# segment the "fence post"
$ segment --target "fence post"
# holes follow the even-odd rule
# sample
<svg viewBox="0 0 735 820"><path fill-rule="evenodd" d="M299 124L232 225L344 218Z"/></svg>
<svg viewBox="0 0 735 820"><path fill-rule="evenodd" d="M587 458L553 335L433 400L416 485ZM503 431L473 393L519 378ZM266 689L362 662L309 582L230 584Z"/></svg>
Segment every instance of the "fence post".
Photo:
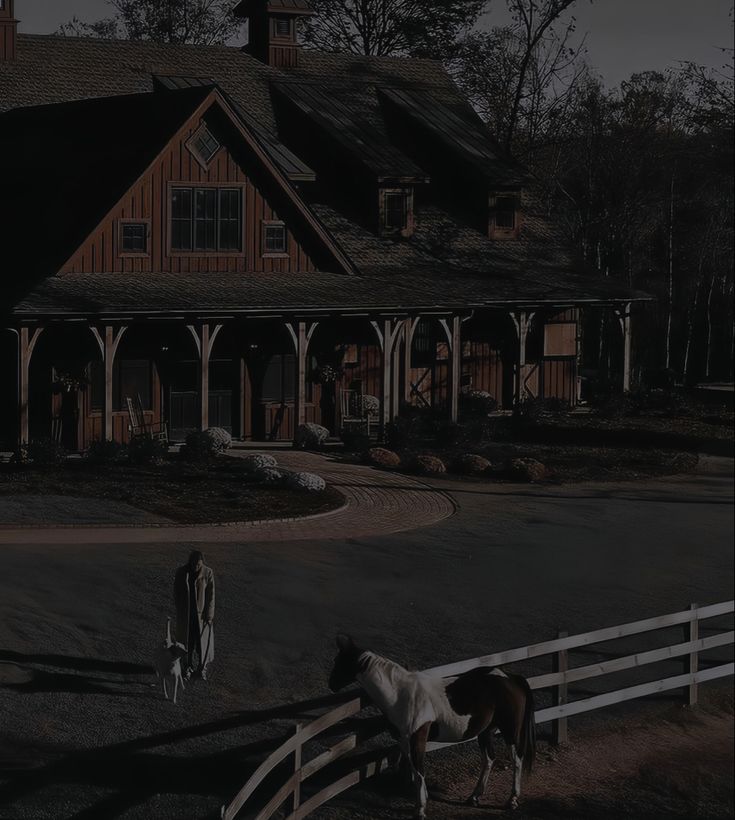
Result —
<svg viewBox="0 0 735 820"><path fill-rule="evenodd" d="M699 641L698 603L693 603L689 606L693 616L692 620L688 624L686 629L687 637L687 641ZM689 655L687 665L687 671L690 675L698 673L698 650L694 649ZM688 705L693 706L697 704L698 700L698 684L695 682L691 682L688 688Z"/></svg>
<svg viewBox="0 0 735 820"><path fill-rule="evenodd" d="M300 805L301 793L300 795L301 785L300 779L298 779L294 786L293 791L286 804L286 817L296 812ZM293 755L293 770L294 774L298 774L302 766L302 746L300 740L296 745ZM303 727L303 723L298 723L294 728L293 734L298 737Z"/></svg>
<svg viewBox="0 0 735 820"><path fill-rule="evenodd" d="M560 717L553 722L552 727L552 744L559 745L568 742L568 719L565 717ZM564 673L568 671L568 650L559 650L553 657L553 671L556 673ZM564 681L554 687L554 705L565 705L568 701L568 683ZM566 631L559 631L557 636L559 639L568 637L569 633Z"/></svg>

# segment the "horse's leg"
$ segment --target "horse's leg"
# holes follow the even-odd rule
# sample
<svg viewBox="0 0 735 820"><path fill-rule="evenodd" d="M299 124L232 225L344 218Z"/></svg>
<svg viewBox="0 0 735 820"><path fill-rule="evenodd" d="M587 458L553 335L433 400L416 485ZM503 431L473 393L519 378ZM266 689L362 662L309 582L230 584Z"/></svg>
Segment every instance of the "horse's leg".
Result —
<svg viewBox="0 0 735 820"><path fill-rule="evenodd" d="M522 758L518 756L516 744L512 744L510 748L513 761L513 788L510 800L508 806L512 811L518 808L521 789L522 764L523 764Z"/></svg>
<svg viewBox="0 0 735 820"><path fill-rule="evenodd" d="M493 729L488 727L478 735L478 742L482 759L482 766L479 778L476 787L467 801L468 805L478 806L480 800L483 796L486 790L489 777L494 761L494 751L492 735Z"/></svg>
<svg viewBox="0 0 735 820"><path fill-rule="evenodd" d="M410 740L410 758L414 775L414 783L416 791L416 817L422 819L426 817L426 807L428 796L425 780L424 771L426 748L431 724L427 723L418 729L412 736Z"/></svg>

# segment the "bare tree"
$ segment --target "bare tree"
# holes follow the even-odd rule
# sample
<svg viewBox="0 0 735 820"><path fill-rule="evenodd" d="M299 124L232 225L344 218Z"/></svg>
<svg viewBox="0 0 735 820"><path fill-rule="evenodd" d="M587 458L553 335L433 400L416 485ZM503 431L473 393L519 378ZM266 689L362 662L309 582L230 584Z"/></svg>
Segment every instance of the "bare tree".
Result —
<svg viewBox="0 0 735 820"><path fill-rule="evenodd" d="M90 36L114 39L149 40L166 43L186 43L200 45L224 44L238 33L241 23L234 17L232 0L106 0L113 11L112 16L92 23L83 22L76 17L60 27L59 33L70 36Z"/></svg>
<svg viewBox="0 0 735 820"><path fill-rule="evenodd" d="M312 0L316 15L308 21L304 28L303 39L306 44L322 50L343 52L373 56L407 55L443 58L450 54L460 36L473 27L487 0Z"/></svg>

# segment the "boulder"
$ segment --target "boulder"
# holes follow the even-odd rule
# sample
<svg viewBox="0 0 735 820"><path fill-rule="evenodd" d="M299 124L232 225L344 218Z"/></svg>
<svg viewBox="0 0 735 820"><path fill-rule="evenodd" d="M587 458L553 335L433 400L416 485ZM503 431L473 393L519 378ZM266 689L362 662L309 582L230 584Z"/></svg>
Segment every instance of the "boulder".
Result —
<svg viewBox="0 0 735 820"><path fill-rule="evenodd" d="M487 473L491 468L491 463L485 458L479 455L471 454L464 454L453 460L451 467L453 472L466 475L479 475Z"/></svg>
<svg viewBox="0 0 735 820"><path fill-rule="evenodd" d="M365 460L367 463L385 468L395 468L399 467L401 463L401 459L399 455L393 451L386 448L378 447L374 447L367 450L365 454Z"/></svg>
<svg viewBox="0 0 735 820"><path fill-rule="evenodd" d="M537 482L542 481L548 477L549 472L545 465L535 459L527 458L518 458L512 460L509 464L509 471L512 477L517 481L530 482Z"/></svg>
<svg viewBox="0 0 735 820"><path fill-rule="evenodd" d="M438 475L446 473L446 466L440 458L432 455L418 455L411 462L413 468L415 472L425 475Z"/></svg>

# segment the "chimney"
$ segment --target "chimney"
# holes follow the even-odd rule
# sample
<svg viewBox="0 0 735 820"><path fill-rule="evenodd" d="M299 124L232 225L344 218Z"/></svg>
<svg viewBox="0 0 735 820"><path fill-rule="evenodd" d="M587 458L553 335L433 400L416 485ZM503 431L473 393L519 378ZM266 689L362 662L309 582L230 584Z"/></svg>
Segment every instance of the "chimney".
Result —
<svg viewBox="0 0 735 820"><path fill-rule="evenodd" d="M16 50L17 28L18 22L14 17L14 0L0 0L0 62L14 60L16 56Z"/></svg>
<svg viewBox="0 0 735 820"><path fill-rule="evenodd" d="M234 15L249 20L249 39L248 50L261 61L276 68L292 68L298 66L301 49L298 38L298 23L301 18L313 15L314 11L308 0L242 0L234 10Z"/></svg>

